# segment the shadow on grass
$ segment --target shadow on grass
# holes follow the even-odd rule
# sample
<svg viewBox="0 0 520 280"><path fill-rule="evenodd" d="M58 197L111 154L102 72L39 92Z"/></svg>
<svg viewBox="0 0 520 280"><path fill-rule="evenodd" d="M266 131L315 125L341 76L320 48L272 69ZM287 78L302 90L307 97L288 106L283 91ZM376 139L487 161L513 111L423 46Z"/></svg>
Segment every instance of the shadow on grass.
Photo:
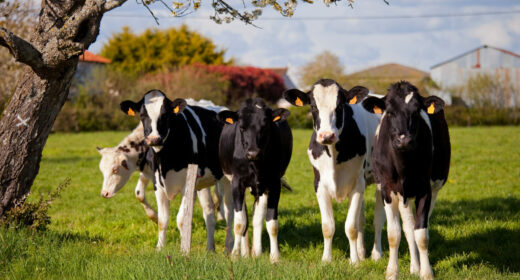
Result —
<svg viewBox="0 0 520 280"><path fill-rule="evenodd" d="M434 263L458 254L468 254L467 258L455 261L456 267L479 265L483 263L492 266L502 272L520 272L520 226L513 229L504 227L504 223L509 222L518 223L520 219L514 219L520 214L520 199L512 198L493 197L479 200L473 200L465 199L451 202L442 200L437 203L432 215L431 223L434 227L430 231L430 261ZM281 225L279 239L281 244L286 244L292 248L299 248L303 250L313 247L322 247L323 241L319 211L318 207L301 207L294 210L280 212L280 217L285 217L285 222ZM349 250L348 240L344 231L344 210L339 213L335 212L336 228L333 240L333 247L342 251L348 258ZM366 219L364 239L366 253L368 258L372 248L374 235L373 222L373 203L368 203L365 209ZM450 228L466 227L472 225L482 224L482 227L474 232L466 233L460 237L446 237L434 228L438 226ZM399 255L408 254L408 247L403 233ZM383 232L383 253L388 254L386 232ZM306 221L301 221L301 216L309 216ZM317 212L317 216L313 215Z"/></svg>
<svg viewBox="0 0 520 280"><path fill-rule="evenodd" d="M59 156L61 157L47 157L42 159L42 162L45 162L45 164L75 164L80 162L89 161L97 161L101 158L97 156L75 156L65 157Z"/></svg>

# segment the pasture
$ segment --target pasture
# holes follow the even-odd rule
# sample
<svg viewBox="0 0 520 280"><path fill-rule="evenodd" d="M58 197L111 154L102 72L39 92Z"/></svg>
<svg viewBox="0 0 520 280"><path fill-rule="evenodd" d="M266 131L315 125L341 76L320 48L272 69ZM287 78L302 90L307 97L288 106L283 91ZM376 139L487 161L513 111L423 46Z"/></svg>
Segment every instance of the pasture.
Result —
<svg viewBox="0 0 520 280"><path fill-rule="evenodd" d="M279 234L281 261L278 265L269 265L269 241L264 225L263 254L259 259L248 258L231 261L224 253L225 221L218 221L216 233L216 253L205 253L205 229L200 206L196 202L194 212L192 253L186 258L179 251L180 237L174 220L180 201L178 196L173 203L166 249L156 253L157 226L145 216L133 193L137 178L136 172L129 183L113 198L105 199L100 196L102 177L98 167L100 157L95 147L115 146L128 132L106 132L51 135L44 150L40 170L28 199L37 200L39 193L49 192L67 177L71 177L71 184L50 208L52 221L48 231L40 233L0 228L0 278L7 279L166 279L383 279L388 257L386 230L383 235L384 258L377 262L367 259L356 268L348 264L348 241L343 230L348 202L334 203L336 228L333 243L333 263L321 264L323 245L319 208L314 192L313 173L307 158L306 150L311 130L294 130L294 145L293 156L286 177L294 192L283 191L280 201ZM520 279L520 127L451 128L452 152L450 179L441 192L430 222L430 259L437 279ZM366 208L365 247L368 255L372 249L373 229L374 184L365 191ZM409 264L407 244L403 235L400 247L400 279L420 279L409 275ZM151 204L155 206L155 197L151 184L146 193ZM251 215L252 198L248 196L249 215Z"/></svg>

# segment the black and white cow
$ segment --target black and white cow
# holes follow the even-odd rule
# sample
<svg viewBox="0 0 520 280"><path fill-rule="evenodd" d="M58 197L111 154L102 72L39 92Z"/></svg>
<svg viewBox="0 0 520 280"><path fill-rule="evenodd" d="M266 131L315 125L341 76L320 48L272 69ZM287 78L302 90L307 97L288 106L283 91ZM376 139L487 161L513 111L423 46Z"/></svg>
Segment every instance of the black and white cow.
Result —
<svg viewBox="0 0 520 280"><path fill-rule="evenodd" d="M225 218L228 224L226 240L226 248L230 250L233 242L231 224L233 218L231 186L221 169L218 157L218 143L223 126L221 122L217 120L216 113L217 112L196 106L188 106L184 99L169 100L160 90L152 90L147 92L141 100L136 103L131 101L125 101L121 103L121 111L133 116L138 112L144 129L145 141L152 149L146 156L146 160L154 175L154 183L158 206L158 215L159 237L157 247L162 249L166 242L166 235L169 219L169 203L180 192L184 203L184 195L188 163L197 164L199 168L196 189L201 190L217 183L221 186L224 194L224 206ZM184 214L180 211L177 217L178 229L182 229L182 218ZM214 212L212 218L206 223L216 223Z"/></svg>
<svg viewBox="0 0 520 280"><path fill-rule="evenodd" d="M390 250L389 262L386 272L387 279L398 279L398 248L401 236L401 229L399 219L401 213L405 235L409 245L411 260L410 273L420 273L421 279L433 279L433 274L428 257L428 223L438 192L446 182L448 176L451 150L448 128L443 111L444 102L440 98L433 96L425 98L420 95L416 87L407 82L403 81L392 85L388 90L387 95L382 99L371 97L363 101L363 106L368 110L380 113L384 111L376 135L373 154L373 168L377 187L381 192L387 219L388 239ZM415 217L410 201L415 198ZM417 257L417 247L419 252Z"/></svg>
<svg viewBox="0 0 520 280"><path fill-rule="evenodd" d="M281 188L281 179L287 169L292 153L292 133L286 120L289 115L289 111L285 109L272 110L261 98L246 100L237 112L223 111L218 114L219 119L226 124L222 132L219 149L221 165L225 175L229 177L232 183L235 217L234 229L235 241L232 253L235 256L247 256L249 252L247 231L248 223L245 195L246 188L251 188L251 192L255 198L255 204L253 216L253 256L260 256L262 249L261 242L262 224L265 216L267 229L270 239L270 260L274 263L279 260L279 253L277 237L278 229L278 206Z"/></svg>
<svg viewBox="0 0 520 280"><path fill-rule="evenodd" d="M350 246L350 260L352 264L364 259L365 251L363 241L364 214L363 209L363 196L367 180L371 180L371 163L370 159L375 131L380 117L365 110L359 102L367 96L368 89L357 86L348 91L344 89L335 81L328 79L321 79L315 83L310 91L306 93L296 89L287 90L284 94L285 99L295 106L310 105L314 123L314 129L308 149L308 156L313 167L315 176L314 185L321 213L322 229L324 240L324 249L322 261L329 263L332 259L332 239L335 229L332 204L332 197L340 202L349 196L349 209L345 224L345 230Z"/></svg>
<svg viewBox="0 0 520 280"><path fill-rule="evenodd" d="M146 163L145 156L150 148L145 144L144 129L140 122L139 125L115 147L98 148L101 158L99 168L103 175L103 182L101 194L104 198L112 198L128 181L132 173L136 171L140 172L139 179L135 189L135 196L143 207L148 218L157 223L158 219L156 211L151 207L146 198L145 193L146 187L150 180L153 180L154 175L148 164ZM207 236L207 248L215 248L214 235L213 235L215 224L212 219L214 215L213 209L214 207L212 196L209 187L196 192L201 206L206 224ZM182 210L183 205L179 206Z"/></svg>

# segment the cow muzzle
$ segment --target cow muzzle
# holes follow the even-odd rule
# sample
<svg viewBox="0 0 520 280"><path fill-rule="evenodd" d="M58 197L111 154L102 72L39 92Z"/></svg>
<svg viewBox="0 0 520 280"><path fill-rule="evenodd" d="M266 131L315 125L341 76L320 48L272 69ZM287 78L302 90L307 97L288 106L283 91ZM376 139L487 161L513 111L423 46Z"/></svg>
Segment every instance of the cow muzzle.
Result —
<svg viewBox="0 0 520 280"><path fill-rule="evenodd" d="M333 144L338 141L337 140L336 134L333 132L321 132L319 133L318 134L317 140L320 144L327 145Z"/></svg>
<svg viewBox="0 0 520 280"><path fill-rule="evenodd" d="M145 141L148 146L159 146L161 143L161 138L158 136L148 136Z"/></svg>
<svg viewBox="0 0 520 280"><path fill-rule="evenodd" d="M248 160L256 160L258 158L259 152L260 151L251 150L249 151L247 151L247 156Z"/></svg>
<svg viewBox="0 0 520 280"><path fill-rule="evenodd" d="M101 196L105 198L110 198L114 196L116 194L106 190L102 190L101 192Z"/></svg>
<svg viewBox="0 0 520 280"><path fill-rule="evenodd" d="M394 147L395 148L399 151L409 151L413 149L414 147L414 142L412 137L410 136L400 135L393 141Z"/></svg>

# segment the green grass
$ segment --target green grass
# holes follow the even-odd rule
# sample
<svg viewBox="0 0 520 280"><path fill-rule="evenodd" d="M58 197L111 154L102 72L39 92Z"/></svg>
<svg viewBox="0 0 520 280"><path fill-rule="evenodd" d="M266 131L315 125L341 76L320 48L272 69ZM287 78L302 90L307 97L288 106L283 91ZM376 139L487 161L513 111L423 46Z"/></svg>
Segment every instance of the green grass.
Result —
<svg viewBox="0 0 520 280"><path fill-rule="evenodd" d="M36 200L39 193L49 192L68 177L72 179L71 184L50 208L52 222L48 231L42 233L0 228L0 278L11 279L84 279L167 279L383 279L388 251L385 232L383 240L385 258L378 262L365 260L357 268L348 264L348 242L343 229L347 211L347 203L335 204L336 231L333 242L333 263L323 265L320 260L323 249L319 210L314 192L312 171L305 152L310 134L308 130L295 130L293 157L286 176L295 192L283 192L280 203L279 234L281 264L270 266L268 256L269 242L264 228L263 244L264 254L258 259L248 259L231 262L223 253L225 223L219 220L216 233L217 253L205 253L205 230L200 207L196 205L194 215L193 251L188 258L179 253L180 237L175 225L175 217L180 201L178 197L172 205L167 247L160 253L155 252L157 230L155 224L146 218L142 208L134 197L133 191L137 178L135 173L130 182L113 199L104 199L100 196L102 177L98 167L100 157L94 147L115 145L125 136L125 132L113 132L52 135L47 142L38 176L29 199ZM451 130L453 155L449 182L440 193L431 221L430 259L437 279L520 279L520 148L520 127L485 127L479 128L455 128ZM365 245L368 254L373 240L373 227L374 185L368 187L365 194L367 221L365 228ZM409 260L407 245L403 235L400 248L400 278L405 279L419 279L409 275ZM156 206L151 186L146 193L150 202ZM251 210L252 201L249 197L248 204Z"/></svg>

